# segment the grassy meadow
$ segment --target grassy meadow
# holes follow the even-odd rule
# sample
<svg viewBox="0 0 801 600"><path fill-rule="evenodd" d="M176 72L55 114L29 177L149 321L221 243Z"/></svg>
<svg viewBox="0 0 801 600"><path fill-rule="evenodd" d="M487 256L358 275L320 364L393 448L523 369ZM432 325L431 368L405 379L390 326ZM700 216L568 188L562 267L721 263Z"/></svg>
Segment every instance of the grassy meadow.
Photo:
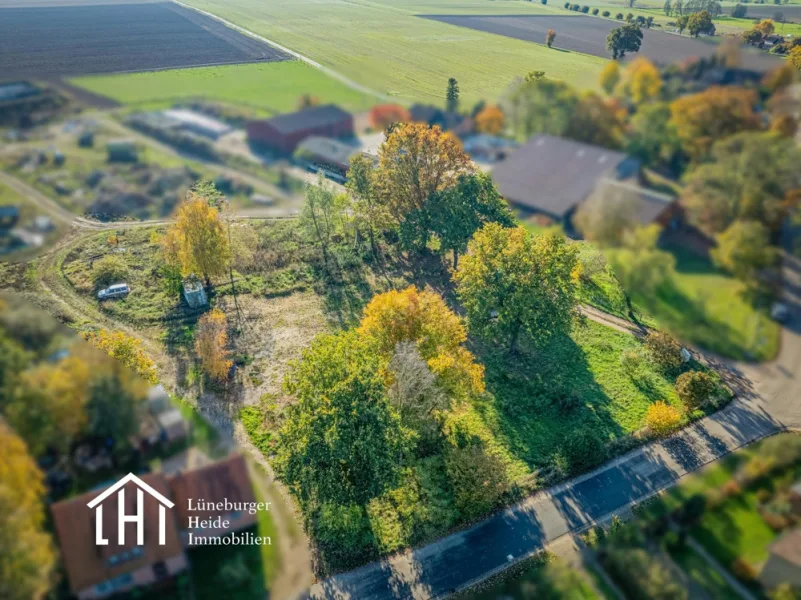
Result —
<svg viewBox="0 0 801 600"><path fill-rule="evenodd" d="M295 110L301 95L308 93L318 98L321 103L335 103L346 109L356 111L368 108L378 100L350 88L319 70L299 61L292 60L282 62L190 68L137 73L78 77L71 79L71 83L95 93L109 97L123 104L150 108L167 107L178 101L200 98L208 100L247 106L267 116Z"/></svg>
<svg viewBox="0 0 801 600"><path fill-rule="evenodd" d="M551 77L565 80L583 87L595 87L598 73L606 61L600 58L559 50L550 50L543 44L530 43L419 18L420 14L551 14L557 10L553 0L546 4L513 0L462 0L455 2L440 0L425 3L418 0L268 0L231 0L223 4L212 0L190 0L188 4L215 14L313 59L380 93L395 97L401 102L423 101L443 104L447 79L453 76L459 81L463 105L470 106L480 99L491 100L498 98L514 79L534 70L543 70Z"/></svg>

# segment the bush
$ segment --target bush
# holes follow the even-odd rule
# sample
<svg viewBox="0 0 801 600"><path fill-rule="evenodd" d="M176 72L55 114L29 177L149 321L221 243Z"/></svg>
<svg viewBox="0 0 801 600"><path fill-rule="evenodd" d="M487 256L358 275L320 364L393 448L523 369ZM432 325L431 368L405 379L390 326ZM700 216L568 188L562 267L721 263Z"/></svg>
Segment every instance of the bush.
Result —
<svg viewBox="0 0 801 600"><path fill-rule="evenodd" d="M456 506L462 514L469 519L484 514L496 505L500 497L506 490L508 485L505 467L499 458L476 445L471 445L465 448L451 448L448 452L446 458L446 469L454 491L454 498Z"/></svg>
<svg viewBox="0 0 801 600"><path fill-rule="evenodd" d="M598 15L599 13L599 8L595 7L597 8L593 8L592 13L594 15Z"/></svg>
<svg viewBox="0 0 801 600"><path fill-rule="evenodd" d="M563 453L567 461L571 473L576 474L586 471L604 461L606 457L606 452L603 440L593 431L588 429L582 429L574 432L572 436L568 439L564 447Z"/></svg>
<svg viewBox="0 0 801 600"><path fill-rule="evenodd" d="M544 6L545 5L547 4L547 0L541 0L541 2Z"/></svg>
<svg viewBox="0 0 801 600"><path fill-rule="evenodd" d="M654 434L661 436L669 433L678 427L681 422L681 413L674 407L662 401L658 401L650 405L647 412L646 421L648 426Z"/></svg>
<svg viewBox="0 0 801 600"><path fill-rule="evenodd" d="M311 534L321 555L325 568L328 572L352 568L373 558L375 554L374 538L364 509L357 505L339 505L327 503L321 506L311 520Z"/></svg>
<svg viewBox="0 0 801 600"><path fill-rule="evenodd" d="M644 343L654 361L656 362L663 371L670 373L678 371L681 367L683 363L681 352L681 347L677 340L668 334L663 332L652 332L647 335Z"/></svg>
<svg viewBox="0 0 801 600"><path fill-rule="evenodd" d="M675 387L678 395L684 403L685 409L689 412L696 410L704 404L714 392L716 388L716 384L707 373L698 371L690 371L680 375L677 379Z"/></svg>
<svg viewBox="0 0 801 600"><path fill-rule="evenodd" d="M623 13L617 13L615 18L618 20L623 20L624 18L624 17Z"/></svg>
<svg viewBox="0 0 801 600"><path fill-rule="evenodd" d="M565 2L564 7L565 9L569 9L570 7L570 2Z"/></svg>
<svg viewBox="0 0 801 600"><path fill-rule="evenodd" d="M621 353L620 362L624 370L630 375L636 372L642 364L643 360L642 354L635 349L628 349L630 350L625 350Z"/></svg>
<svg viewBox="0 0 801 600"><path fill-rule="evenodd" d="M757 573L753 566L744 559L742 558L736 558L731 564L731 570L734 575L744 583L752 583L756 578Z"/></svg>
<svg viewBox="0 0 801 600"><path fill-rule="evenodd" d="M590 7L585 5L581 8L581 12L585 14L589 13Z"/></svg>
<svg viewBox="0 0 801 600"><path fill-rule="evenodd" d="M94 263L91 276L96 288L105 287L112 284L119 283L123 283L127 277L129 272L128 267L124 260L119 255L108 255Z"/></svg>
<svg viewBox="0 0 801 600"><path fill-rule="evenodd" d="M673 575L661 562L650 555L644 548L615 548L608 552L603 561L603 565L621 589L626 597L636 599L665 600L683 600L688 597L687 593Z"/></svg>
<svg viewBox="0 0 801 600"><path fill-rule="evenodd" d="M601 13L603 17L609 17L611 13L609 12L611 11L604 11Z"/></svg>

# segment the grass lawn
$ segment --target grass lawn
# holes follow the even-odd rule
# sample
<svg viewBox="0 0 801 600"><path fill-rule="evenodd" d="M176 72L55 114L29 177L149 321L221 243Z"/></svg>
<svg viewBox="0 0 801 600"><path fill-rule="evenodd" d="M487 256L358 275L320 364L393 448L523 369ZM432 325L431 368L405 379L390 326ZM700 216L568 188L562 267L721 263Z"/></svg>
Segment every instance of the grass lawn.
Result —
<svg viewBox="0 0 801 600"><path fill-rule="evenodd" d="M740 595L730 587L721 574L700 555L688 545L670 552L671 556L690 578L698 584L713 598L717 600L741 600Z"/></svg>
<svg viewBox="0 0 801 600"><path fill-rule="evenodd" d="M149 109L169 106L178 101L199 98L253 107L266 116L295 110L301 95L308 93L316 97L323 103L335 103L348 110L363 110L375 103L376 99L356 91L318 70L299 61L292 60L283 62L191 68L126 74L76 77L71 83L128 105L145 105Z"/></svg>
<svg viewBox="0 0 801 600"><path fill-rule="evenodd" d="M280 0L232 0L222 3L211 0L189 0L188 4L215 14L313 59L380 93L396 97L402 102L423 101L444 104L448 77L455 77L459 83L463 107L470 107L479 99L493 100L499 97L516 77L521 77L532 70L543 70L551 77L565 80L583 87L597 87L597 75L607 60L576 53L549 49L544 45L521 41L419 18L418 14L534 14L553 13L556 9L538 2L465 0L455 3L448 0L425 2L418 0ZM302 91L316 93L314 87Z"/></svg>

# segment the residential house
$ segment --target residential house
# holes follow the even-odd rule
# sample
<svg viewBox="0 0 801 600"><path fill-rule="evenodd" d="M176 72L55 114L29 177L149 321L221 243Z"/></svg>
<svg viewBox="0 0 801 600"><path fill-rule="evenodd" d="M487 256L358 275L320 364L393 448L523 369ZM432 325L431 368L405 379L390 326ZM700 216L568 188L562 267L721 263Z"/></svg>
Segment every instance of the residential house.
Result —
<svg viewBox="0 0 801 600"><path fill-rule="evenodd" d="M354 133L353 118L351 114L332 104L321 106L317 106L296 112L277 116L269 119L249 121L246 125L248 141L266 147L284 154L292 154L303 140L313 136L319 136L333 138L353 137Z"/></svg>
<svg viewBox="0 0 801 600"><path fill-rule="evenodd" d="M760 572L759 579L765 588L771 589L783 583L787 583L794 587L801 587L801 526L785 533L770 545L768 549L769 553L768 558Z"/></svg>
<svg viewBox="0 0 801 600"><path fill-rule="evenodd" d="M572 219L577 208L594 193L600 192L630 197L642 225L654 222L675 227L681 214L672 197L644 189L639 184L640 161L623 153L584 143L540 133L515 151L505 160L494 166L492 176L502 196L514 207L526 213L543 215L562 225L568 234L575 235Z"/></svg>
<svg viewBox="0 0 801 600"><path fill-rule="evenodd" d="M51 509L56 533L62 552L62 558L72 593L80 600L98 599L141 586L149 586L168 579L187 568L188 563L171 511L165 511L164 546L159 543L160 511L161 503L147 492L143 493L144 545L137 545L136 523L125 523L125 545L117 544L119 497L115 492L102 501L102 530L109 539L109 545L96 545L97 512L87 505L109 491L100 489L52 505ZM125 491L125 515L137 513L137 482L129 481L122 486ZM170 495L167 479L159 474L149 474L142 477L142 481L165 497Z"/></svg>
<svg viewBox="0 0 801 600"><path fill-rule="evenodd" d="M189 511L189 500L216 503L228 502L233 503L256 502L247 471L247 466L243 457L237 454L226 459L198 469L177 474L170 478L169 483L176 506L175 516L184 541L188 540L189 516L211 519L221 517L230 523L226 530L204 529L195 529L191 530L195 538L206 536L213 536L244 529L257 523L257 515L248 512L217 510Z"/></svg>

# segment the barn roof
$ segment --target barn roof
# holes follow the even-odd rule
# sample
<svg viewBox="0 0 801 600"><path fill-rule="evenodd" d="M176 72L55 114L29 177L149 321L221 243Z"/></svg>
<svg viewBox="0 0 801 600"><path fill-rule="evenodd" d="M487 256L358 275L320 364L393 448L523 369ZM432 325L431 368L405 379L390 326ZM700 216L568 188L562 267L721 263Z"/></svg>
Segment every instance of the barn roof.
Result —
<svg viewBox="0 0 801 600"><path fill-rule="evenodd" d="M332 104L313 107L301 111L277 116L267 120L267 123L274 129L282 134L287 135L312 128L321 127L340 123L347 119L352 118L350 114L337 106Z"/></svg>

